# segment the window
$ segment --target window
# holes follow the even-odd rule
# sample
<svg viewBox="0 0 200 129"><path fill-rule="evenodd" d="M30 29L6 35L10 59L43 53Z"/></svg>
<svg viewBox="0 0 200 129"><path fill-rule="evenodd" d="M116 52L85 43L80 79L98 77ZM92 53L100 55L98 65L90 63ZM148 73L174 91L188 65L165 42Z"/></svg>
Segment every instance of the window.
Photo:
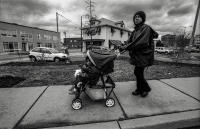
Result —
<svg viewBox="0 0 200 129"><path fill-rule="evenodd" d="M97 30L98 35L102 34L101 33L101 27L98 27Z"/></svg>
<svg viewBox="0 0 200 129"><path fill-rule="evenodd" d="M33 44L31 43L32 44L28 44L29 51L30 50L34 49L33 48Z"/></svg>
<svg viewBox="0 0 200 129"><path fill-rule="evenodd" d="M15 52L13 51L18 50L18 43L16 42L3 42L3 51L6 52Z"/></svg>
<svg viewBox="0 0 200 129"><path fill-rule="evenodd" d="M9 52L9 43L7 42L3 42L3 51L5 52Z"/></svg>
<svg viewBox="0 0 200 129"><path fill-rule="evenodd" d="M33 52L40 52L40 48L36 48L31 51Z"/></svg>
<svg viewBox="0 0 200 129"><path fill-rule="evenodd" d="M122 38L124 32L122 31L124 30L120 30L120 34Z"/></svg>
<svg viewBox="0 0 200 129"><path fill-rule="evenodd" d="M112 37L114 35L115 31L116 30L112 27L111 26L111 31Z"/></svg>
<svg viewBox="0 0 200 129"><path fill-rule="evenodd" d="M44 35L44 39L47 40L51 40L51 36L49 35Z"/></svg>
<svg viewBox="0 0 200 129"><path fill-rule="evenodd" d="M24 32L26 31L21 31L20 34L22 41L29 42L33 42L33 35L30 33Z"/></svg>
<svg viewBox="0 0 200 129"><path fill-rule="evenodd" d="M56 41L58 40L58 37L57 36L53 36L53 40Z"/></svg>
<svg viewBox="0 0 200 129"><path fill-rule="evenodd" d="M48 50L44 48L41 48L41 53L46 53L50 54L51 52Z"/></svg>
<svg viewBox="0 0 200 129"><path fill-rule="evenodd" d="M3 37L17 37L17 31L9 30L0 30L0 35Z"/></svg>
<svg viewBox="0 0 200 129"><path fill-rule="evenodd" d="M37 34L37 37L40 41L41 39L41 34Z"/></svg>
<svg viewBox="0 0 200 129"><path fill-rule="evenodd" d="M45 46L46 47L52 48L52 44L50 43L46 43Z"/></svg>
<svg viewBox="0 0 200 129"><path fill-rule="evenodd" d="M41 43L37 43L37 47L41 47L42 46Z"/></svg>

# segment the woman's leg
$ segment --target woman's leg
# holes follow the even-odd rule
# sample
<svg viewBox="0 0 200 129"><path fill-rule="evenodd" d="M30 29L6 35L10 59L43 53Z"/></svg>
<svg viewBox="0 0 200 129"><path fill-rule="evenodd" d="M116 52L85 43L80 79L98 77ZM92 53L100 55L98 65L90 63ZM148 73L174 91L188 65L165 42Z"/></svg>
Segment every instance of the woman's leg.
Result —
<svg viewBox="0 0 200 129"><path fill-rule="evenodd" d="M136 79L136 91L135 89L136 95L139 94L143 93L142 92L142 90L141 83L142 85L141 80L142 80L141 77L141 72L142 72L140 68L141 67L137 67L137 65L134 70L134 72Z"/></svg>
<svg viewBox="0 0 200 129"><path fill-rule="evenodd" d="M142 92L150 92L151 90L151 89L144 77L144 71L145 67L142 67L141 70L141 74L142 72L141 77L141 81L142 85L141 83L142 88Z"/></svg>
<svg viewBox="0 0 200 129"><path fill-rule="evenodd" d="M144 98L147 94L148 96L148 92L152 90L151 89L148 84L144 77L144 71L145 67L135 67L134 74L135 74L137 83L137 87L136 92L139 92ZM145 93L146 91L147 93ZM143 94L145 95L142 95Z"/></svg>

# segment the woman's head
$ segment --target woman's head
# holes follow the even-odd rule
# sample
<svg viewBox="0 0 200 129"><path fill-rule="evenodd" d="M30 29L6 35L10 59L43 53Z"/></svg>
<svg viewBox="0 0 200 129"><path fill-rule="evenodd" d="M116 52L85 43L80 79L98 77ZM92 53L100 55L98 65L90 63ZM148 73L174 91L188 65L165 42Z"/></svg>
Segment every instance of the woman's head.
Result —
<svg viewBox="0 0 200 129"><path fill-rule="evenodd" d="M143 11L139 11L135 13L133 17L133 21L135 25L137 25L144 24L144 23L146 19L146 15Z"/></svg>

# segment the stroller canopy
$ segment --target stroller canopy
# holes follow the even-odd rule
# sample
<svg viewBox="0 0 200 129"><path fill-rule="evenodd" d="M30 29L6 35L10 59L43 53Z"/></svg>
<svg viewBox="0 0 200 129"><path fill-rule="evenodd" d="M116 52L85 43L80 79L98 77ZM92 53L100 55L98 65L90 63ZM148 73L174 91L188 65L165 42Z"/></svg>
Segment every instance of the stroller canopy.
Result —
<svg viewBox="0 0 200 129"><path fill-rule="evenodd" d="M106 70L109 74L111 72L108 72L110 68L111 69L112 69L113 72L114 62L115 58L116 60L117 55L114 53L107 50L95 49L94 50L90 50L87 52L87 56L88 56L90 60L98 69L103 70L104 73L106 73Z"/></svg>

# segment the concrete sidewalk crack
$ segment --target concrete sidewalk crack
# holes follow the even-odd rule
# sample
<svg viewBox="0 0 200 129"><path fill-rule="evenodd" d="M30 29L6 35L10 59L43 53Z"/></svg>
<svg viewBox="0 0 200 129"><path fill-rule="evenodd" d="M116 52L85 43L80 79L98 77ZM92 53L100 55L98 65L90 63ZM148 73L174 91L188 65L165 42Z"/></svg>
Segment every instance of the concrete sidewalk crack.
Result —
<svg viewBox="0 0 200 129"><path fill-rule="evenodd" d="M116 95L114 91L113 92L113 93L120 107L125 118L126 120L128 117L123 108L120 102L119 101L119 100Z"/></svg>
<svg viewBox="0 0 200 129"><path fill-rule="evenodd" d="M48 88L50 86L47 86L43 91L33 103L30 107L25 113L18 121L14 126L12 129L17 129L19 124L20 124L25 117L33 107L41 97L45 92Z"/></svg>
<svg viewBox="0 0 200 129"><path fill-rule="evenodd" d="M119 129L122 129L120 124L118 120L117 119L117 123L119 127Z"/></svg>
<svg viewBox="0 0 200 129"><path fill-rule="evenodd" d="M159 81L167 85L176 90L177 90L182 93L198 101L199 103L200 101L200 100L199 100L196 98L187 93L186 93L181 90L180 90L177 88L165 82L158 79L158 81Z"/></svg>

